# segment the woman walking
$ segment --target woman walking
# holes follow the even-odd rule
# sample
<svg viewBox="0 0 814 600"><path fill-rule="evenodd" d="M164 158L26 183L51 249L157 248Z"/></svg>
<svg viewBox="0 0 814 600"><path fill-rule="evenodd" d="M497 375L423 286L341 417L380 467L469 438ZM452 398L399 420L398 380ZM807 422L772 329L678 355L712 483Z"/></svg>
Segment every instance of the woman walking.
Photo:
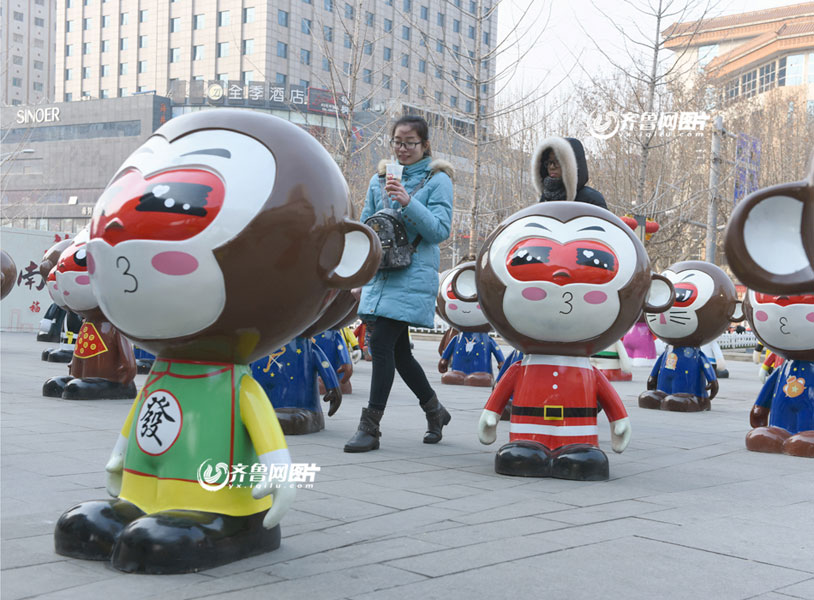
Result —
<svg viewBox="0 0 814 600"><path fill-rule="evenodd" d="M379 448L380 424L393 382L396 370L418 400L428 420L424 443L438 443L442 437L442 429L452 418L438 400L422 368L412 355L408 331L410 325L433 327L440 261L439 244L449 237L453 207L452 167L448 162L431 159L428 125L422 117L405 115L392 126L390 145L399 164L403 166L401 181L394 177L385 178L385 160L380 163L379 172L371 178L361 217L362 222L383 208L399 209L410 242L416 247L411 264L401 270L381 270L362 290L358 314L367 324L370 337L369 349L372 356L372 379L368 406L363 408L358 430L345 446L345 452L365 452Z"/></svg>

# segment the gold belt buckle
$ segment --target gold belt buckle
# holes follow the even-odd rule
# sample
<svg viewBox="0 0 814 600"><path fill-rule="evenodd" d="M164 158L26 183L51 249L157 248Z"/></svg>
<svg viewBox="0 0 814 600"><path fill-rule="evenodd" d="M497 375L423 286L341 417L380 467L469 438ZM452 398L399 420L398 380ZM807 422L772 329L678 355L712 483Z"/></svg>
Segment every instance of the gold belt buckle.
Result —
<svg viewBox="0 0 814 600"><path fill-rule="evenodd" d="M564 420L564 407L561 405L546 405L544 408L544 420ZM550 410L555 414L550 416Z"/></svg>

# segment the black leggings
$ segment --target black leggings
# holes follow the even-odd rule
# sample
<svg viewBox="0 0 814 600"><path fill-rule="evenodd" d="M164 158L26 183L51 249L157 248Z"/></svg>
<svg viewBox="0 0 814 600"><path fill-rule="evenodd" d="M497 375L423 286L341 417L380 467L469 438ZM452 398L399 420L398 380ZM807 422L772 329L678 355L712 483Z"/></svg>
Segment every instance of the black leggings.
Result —
<svg viewBox="0 0 814 600"><path fill-rule="evenodd" d="M396 370L422 405L433 397L434 393L422 368L412 355L408 333L408 323L382 317L378 317L375 321L367 324L370 335L369 350L372 357L372 376L369 407L378 410L384 410L391 390Z"/></svg>

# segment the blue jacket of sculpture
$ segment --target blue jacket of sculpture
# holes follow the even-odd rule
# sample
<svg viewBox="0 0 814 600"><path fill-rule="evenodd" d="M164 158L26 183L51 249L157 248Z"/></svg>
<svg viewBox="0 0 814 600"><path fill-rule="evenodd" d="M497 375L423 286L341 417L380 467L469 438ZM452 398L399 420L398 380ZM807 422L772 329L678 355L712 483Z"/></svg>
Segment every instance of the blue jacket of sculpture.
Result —
<svg viewBox="0 0 814 600"><path fill-rule="evenodd" d="M780 427L794 434L804 431L814 430L814 375L814 362L801 360L787 360L780 368L776 369L766 381L754 405L770 408L769 426Z"/></svg>
<svg viewBox="0 0 814 600"><path fill-rule="evenodd" d="M708 398L707 383L717 379L715 372L706 356L698 347L668 347L658 359L651 372L650 377L657 377L657 389L668 394L676 394L680 393L691 394L700 398Z"/></svg>
<svg viewBox="0 0 814 600"><path fill-rule="evenodd" d="M491 359L492 355L499 364L505 361L504 355L494 339L488 333L466 332L461 332L451 340L444 351L442 358L450 361L449 369L467 374L479 372L492 374L492 363Z"/></svg>

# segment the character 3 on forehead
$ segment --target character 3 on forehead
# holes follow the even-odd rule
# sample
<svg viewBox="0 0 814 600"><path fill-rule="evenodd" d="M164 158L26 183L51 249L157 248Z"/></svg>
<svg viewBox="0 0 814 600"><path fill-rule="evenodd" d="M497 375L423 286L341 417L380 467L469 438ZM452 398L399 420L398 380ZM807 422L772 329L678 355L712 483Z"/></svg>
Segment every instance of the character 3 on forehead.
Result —
<svg viewBox="0 0 814 600"><path fill-rule="evenodd" d="M525 354L523 360L509 368L494 390L482 414L479 427L480 442L489 444L496 440L496 426L508 398L513 394L509 441L496 453L495 468L498 473L523 476L545 476L583 480L601 480L609 478L608 457L598 448L597 403L604 409L611 424L612 447L622 453L630 439L629 417L618 395L602 373L590 365L589 357L619 339L637 319L642 308L654 312L666 310L674 300L673 286L664 277L650 273L650 261L641 243L621 220L602 208L580 203L549 202L527 208L506 219L485 243L478 258L476 270L461 271L452 281L455 294L466 300L477 295L486 317L506 340Z"/></svg>

